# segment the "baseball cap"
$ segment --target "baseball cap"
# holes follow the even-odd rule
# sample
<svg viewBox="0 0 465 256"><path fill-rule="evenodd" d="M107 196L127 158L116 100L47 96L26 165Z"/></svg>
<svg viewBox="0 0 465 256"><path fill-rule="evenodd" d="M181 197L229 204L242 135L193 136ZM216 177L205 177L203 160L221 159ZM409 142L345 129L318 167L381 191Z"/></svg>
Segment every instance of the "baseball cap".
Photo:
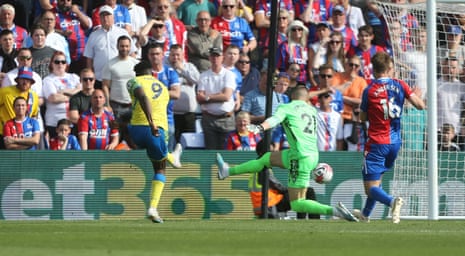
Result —
<svg viewBox="0 0 465 256"><path fill-rule="evenodd" d="M100 7L99 11L99 15L101 15L106 12L106 13L113 14L113 8L108 5L104 5Z"/></svg>
<svg viewBox="0 0 465 256"><path fill-rule="evenodd" d="M337 5L333 8L332 13L333 13L337 11L342 13L345 14L345 10L343 6L341 5Z"/></svg>
<svg viewBox="0 0 465 256"><path fill-rule="evenodd" d="M223 53L222 49L218 47L213 47L209 48L209 53L211 54L222 55Z"/></svg>
<svg viewBox="0 0 465 256"><path fill-rule="evenodd" d="M27 79L32 81L32 83L35 83L35 80L33 78L33 71L31 67L23 66L18 69L18 74L16 78L15 79L16 83L19 78Z"/></svg>
<svg viewBox="0 0 465 256"><path fill-rule="evenodd" d="M447 30L447 32L452 34L454 35L458 35L462 34L462 30L460 26L456 25L450 25Z"/></svg>

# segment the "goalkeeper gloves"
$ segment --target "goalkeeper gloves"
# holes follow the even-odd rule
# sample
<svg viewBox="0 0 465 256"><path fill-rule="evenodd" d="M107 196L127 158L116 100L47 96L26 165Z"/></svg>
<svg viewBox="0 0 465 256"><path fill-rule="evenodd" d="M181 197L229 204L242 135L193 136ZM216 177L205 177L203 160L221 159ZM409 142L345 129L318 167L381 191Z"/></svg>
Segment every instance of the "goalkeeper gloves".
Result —
<svg viewBox="0 0 465 256"><path fill-rule="evenodd" d="M255 134L263 133L264 131L264 129L262 125L258 125L251 124L247 125L248 132L249 131Z"/></svg>

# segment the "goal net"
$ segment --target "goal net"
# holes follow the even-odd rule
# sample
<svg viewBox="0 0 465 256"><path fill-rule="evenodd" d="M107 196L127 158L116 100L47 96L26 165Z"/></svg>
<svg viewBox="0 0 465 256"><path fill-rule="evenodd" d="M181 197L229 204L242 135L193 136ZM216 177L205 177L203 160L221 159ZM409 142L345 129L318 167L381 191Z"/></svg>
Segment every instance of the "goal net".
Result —
<svg viewBox="0 0 465 256"><path fill-rule="evenodd" d="M428 4L424 3L410 4L393 4L382 2L376 2L386 20L395 64L395 76L404 80L413 88L418 88L423 98L427 100L427 90L435 85L437 89L437 120L427 120L427 111L418 111L409 105L405 106L402 123L403 133L403 145L395 165L393 178L390 189L393 195L401 196L406 200L401 215L413 218L424 218L428 216L429 207L428 160L428 150L427 139L427 126L433 121L437 122L438 145L442 147L438 150L438 214L440 219L451 218L465 218L465 177L464 173L465 151L464 139L460 136L464 120L465 86L464 62L465 58L465 41L463 33L465 28L465 4L449 3L436 3L436 10L436 42L429 42L426 27L426 8ZM427 53L426 43L435 43L437 50L437 60L428 60L437 62L437 82L427 81Z"/></svg>

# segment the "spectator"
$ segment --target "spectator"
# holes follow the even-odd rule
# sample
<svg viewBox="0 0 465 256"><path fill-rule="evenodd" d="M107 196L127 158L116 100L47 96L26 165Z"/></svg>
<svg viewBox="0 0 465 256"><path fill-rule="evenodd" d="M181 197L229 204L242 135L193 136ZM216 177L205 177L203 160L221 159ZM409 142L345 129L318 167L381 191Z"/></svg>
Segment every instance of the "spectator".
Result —
<svg viewBox="0 0 465 256"><path fill-rule="evenodd" d="M67 63L69 64L71 63L71 59L70 55L69 44L65 37L60 29L59 33L55 28L56 24L56 19L57 15L51 10L45 10L42 14L38 19L38 24L40 24L45 28L46 34L45 45L50 47L57 51L65 52ZM23 43L23 47L31 47L33 44L32 37L28 36Z"/></svg>
<svg viewBox="0 0 465 256"><path fill-rule="evenodd" d="M235 14L238 17L244 18L251 25L254 21L254 16L252 8L248 6L253 5L249 2L244 2L244 0L237 0L237 6ZM212 1L215 7L218 11L218 14L215 16L222 16L222 10L221 6L222 0L214 0Z"/></svg>
<svg viewBox="0 0 465 256"><path fill-rule="evenodd" d="M287 70L290 64L295 63L299 64L300 70L301 71L298 80L303 81L307 81L308 59L308 49L307 45L308 29L302 22L298 20L294 20L288 27L287 33L288 35L288 40L280 44L278 48L277 55L277 64L276 66L279 71L284 72Z"/></svg>
<svg viewBox="0 0 465 256"><path fill-rule="evenodd" d="M81 86L79 78L76 74L70 73L67 72L67 66L64 53L62 52L55 52L51 58L50 69L50 74L43 79L43 92L46 104L45 121L46 129L50 138L56 137L56 126L58 121L68 116L69 102L70 98L81 90Z"/></svg>
<svg viewBox="0 0 465 256"><path fill-rule="evenodd" d="M205 0L184 0L182 4L176 9L177 16L183 23L186 27L187 30L191 30L192 28L196 26L196 20L197 16L200 11L204 11L208 12L212 16L217 16L217 10L212 2Z"/></svg>
<svg viewBox="0 0 465 256"><path fill-rule="evenodd" d="M40 135L39 124L37 120L28 116L28 108L29 108L27 100L21 96L17 96L13 102L13 106L15 115L13 119L8 120L4 125L3 130L3 141L6 149L13 150L35 150L40 140Z"/></svg>
<svg viewBox="0 0 465 256"><path fill-rule="evenodd" d="M142 57L141 46L140 42L140 32L144 25L148 23L147 20L147 15L145 9L141 6L137 5L134 0L123 0L122 2L123 6L127 8L130 16L131 24L131 30L130 35L136 46L137 50L137 59L141 59Z"/></svg>
<svg viewBox="0 0 465 256"><path fill-rule="evenodd" d="M350 27L346 25L346 13L344 7L340 5L336 5L333 9L331 16L332 24L331 29L333 32L336 31L341 33L344 40L344 44L343 45L345 54L350 48L350 47L354 47L357 46L357 39L354 32L353 31Z"/></svg>
<svg viewBox="0 0 465 256"><path fill-rule="evenodd" d="M127 31L114 25L113 9L110 6L106 5L99 8L99 11L101 23L101 27L91 33L88 40L85 48L84 55L87 59L87 68L93 68L95 73L96 80L95 85L96 89L102 89L102 72L104 67L107 62L118 55L117 40L119 37L124 35L130 37ZM134 44L132 42L130 52L132 53L136 51Z"/></svg>
<svg viewBox="0 0 465 256"><path fill-rule="evenodd" d="M335 73L333 80L334 88L342 93L343 97L343 108L342 115L344 126L344 138L347 144L347 151L363 151L363 147L366 140L366 124L360 122L358 115L363 91L367 84L366 80L359 76L359 71L361 64L360 58L355 55L345 60L345 71L341 73Z"/></svg>
<svg viewBox="0 0 465 256"><path fill-rule="evenodd" d="M222 64L223 60L223 52L221 48L210 48L210 54L211 68L200 75L197 96L197 101L201 104L202 114L202 127L204 134L205 145L206 149L223 149L226 137L229 131L233 130L235 125L234 110L234 103L233 94L236 88L235 78L234 73L224 68Z"/></svg>
<svg viewBox="0 0 465 256"><path fill-rule="evenodd" d="M325 64L320 67L319 72L319 82L317 87L311 87L309 92L309 97L311 102L315 107L319 107L318 95L329 92L332 93L332 97L331 106L335 111L341 113L343 109L343 98L341 93L333 88L333 77L335 72L331 65Z"/></svg>
<svg viewBox="0 0 465 256"><path fill-rule="evenodd" d="M56 130L57 136L53 138L50 139L50 149L53 150L81 150L80 144L79 143L77 137L72 134L71 133L73 125L73 124L70 120L66 119L62 119L60 120L59 120L56 126Z"/></svg>
<svg viewBox="0 0 465 256"><path fill-rule="evenodd" d="M229 150L236 150L251 151L255 150L257 145L261 138L259 134L255 134L247 130L247 126L251 123L249 112L241 111L237 113L235 123L235 129L228 134L226 138L224 149Z"/></svg>
<svg viewBox="0 0 465 256"><path fill-rule="evenodd" d="M25 66L27 67L31 67L33 58L31 52L32 51L28 48L22 48L18 50L17 56L15 61L17 64L17 68L15 68L6 73L5 77L3 78L1 87L4 87L9 86L15 84L15 80L18 74L18 69ZM34 90L41 98L42 92L42 80L39 74L33 71L33 77L34 81L36 81L33 85L33 90L36 86L38 91Z"/></svg>
<svg viewBox="0 0 465 256"><path fill-rule="evenodd" d="M241 105L240 92L242 84L242 76L240 72L236 67L236 64L239 59L240 49L235 45L230 45L226 48L225 53L225 55L223 61L223 66L227 69L231 71L235 74L236 88L233 95L234 95L235 105L234 111L236 112L239 111Z"/></svg>
<svg viewBox="0 0 465 256"><path fill-rule="evenodd" d="M171 153L174 149L175 145L175 129L173 108L174 100L179 99L181 92L179 77L175 70L164 63L164 55L162 45L158 44L154 44L149 46L148 54L148 58L152 66L152 73L153 77L158 79L168 88L169 92L170 100L168 104L167 110L168 118L168 129L166 134L168 139L168 149Z"/></svg>
<svg viewBox="0 0 465 256"><path fill-rule="evenodd" d="M331 33L329 37L329 40L326 45L326 53L325 55L325 43L318 49L314 56L313 69L319 69L323 64L327 64L333 67L334 71L339 72L344 72L344 62L345 54L343 45L344 43L344 38L341 33L336 31ZM320 55L324 54L323 56Z"/></svg>
<svg viewBox="0 0 465 256"><path fill-rule="evenodd" d="M49 68L51 57L54 54L55 50L50 47L45 45L46 33L45 29L42 25L38 24L32 27L31 33L33 42L32 48L31 46L30 49L33 58L31 66L33 70L39 74L43 80L50 72Z"/></svg>
<svg viewBox="0 0 465 256"><path fill-rule="evenodd" d="M126 7L122 5L117 3L117 0L104 0L104 4L94 9L92 16L92 22L94 30L99 28L102 24L100 17L101 13L100 12L101 8L107 6L111 8L112 12L111 12L114 18L114 25L121 28L126 30L130 35L132 32L131 17Z"/></svg>
<svg viewBox="0 0 465 256"><path fill-rule="evenodd" d="M344 7L346 15L346 26L350 27L354 33L355 37L357 37L359 32L359 28L366 25L362 11L359 7L351 5L350 0L336 0L336 4Z"/></svg>
<svg viewBox="0 0 465 256"><path fill-rule="evenodd" d="M130 56L131 40L128 36L124 35L119 37L117 41L118 55L105 64L102 73L102 80L103 90L105 94L105 98L108 100L107 104L109 104L117 121L121 123L121 116L130 115L131 109L131 99L127 89L127 83L130 79L136 77L133 68L138 62L136 59Z"/></svg>
<svg viewBox="0 0 465 256"><path fill-rule="evenodd" d="M15 99L20 96L27 100L27 116L37 118L39 111L39 99L37 95L31 88L35 81L34 80L32 74L32 69L26 66L19 68L15 86L11 86L5 87L0 89L0 132L2 133L0 137L0 149L5 149L5 146L3 136L4 127L3 126L7 121L15 117L14 104L13 104Z"/></svg>
<svg viewBox="0 0 465 256"><path fill-rule="evenodd" d="M269 34L271 22L270 20L271 12L271 0L264 0L262 1L256 1L255 10L254 17L255 15L255 26L258 30L259 53L263 53L261 60L264 58L268 58L268 48L270 36ZM278 23L283 23L281 20L281 16L286 19L283 19L284 23L288 24L288 22L294 20L294 8L292 0L284 0L279 2L280 7L279 9L280 11L278 19ZM281 13L285 10L288 13ZM280 28L285 30L288 28L287 27L285 28ZM278 28L282 26L278 24ZM280 43L279 40L277 46Z"/></svg>
<svg viewBox="0 0 465 256"><path fill-rule="evenodd" d="M163 20L158 17L149 20L147 24L142 28L140 36L140 43L142 47L142 59L148 61L148 51L152 44L159 44L163 46L163 50L166 58L169 54L169 40L165 37L166 31L165 24Z"/></svg>
<svg viewBox="0 0 465 256"><path fill-rule="evenodd" d="M8 72L17 67L17 63L15 61L16 55L17 57L18 52L14 47L14 41L13 32L10 30L6 29L1 31L0 32L0 78L2 81L5 77L7 72Z"/></svg>
<svg viewBox="0 0 465 256"><path fill-rule="evenodd" d="M373 73L373 69L371 63L371 58L378 52L383 52L385 51L382 47L372 44L374 37L372 26L367 25L360 27L358 37L358 44L355 48L351 48L347 54L349 57L354 55L358 56L361 60L361 67L359 71L359 75L366 79L368 81L374 78Z"/></svg>
<svg viewBox="0 0 465 256"><path fill-rule="evenodd" d="M438 145L438 150L443 151L461 151L460 147L454 142L455 137L455 130L453 125L446 123L444 123L441 128L440 134L439 132L440 137Z"/></svg>
<svg viewBox="0 0 465 256"><path fill-rule="evenodd" d="M262 72L258 88L255 89L249 92L245 95L244 100L242 107L242 110L249 113L252 124L259 124L265 120L266 103L267 77L266 72ZM272 102L272 112L273 114L279 104L287 103L288 99L286 95L273 91ZM286 72L281 72L277 77L277 82L284 83L289 83L289 78Z"/></svg>
<svg viewBox="0 0 465 256"><path fill-rule="evenodd" d="M309 62L312 68L308 70L310 71L309 75L310 83L313 87L317 85L318 75L318 71L319 65L327 62L328 45L331 40L330 36L331 32L329 24L325 22L321 22L316 25L316 34L319 40L311 44L310 44L308 53L309 57Z"/></svg>
<svg viewBox="0 0 465 256"><path fill-rule="evenodd" d="M451 57L457 58L459 62L459 66L463 66L465 59L465 46L461 44L463 36L463 33L461 27L457 25L449 25L447 28L447 37L445 45L440 45L438 49L437 55L438 59L442 59L446 58Z"/></svg>
<svg viewBox="0 0 465 256"><path fill-rule="evenodd" d="M454 58L447 58L441 61L441 76L437 82L437 118L438 127L442 127L446 123L453 125L457 136L459 137L459 147L462 141L462 136L464 136L462 129L464 125L462 118L464 116L465 104L465 84L460 82L457 78L459 71L458 60Z"/></svg>
<svg viewBox="0 0 465 256"><path fill-rule="evenodd" d="M185 132L196 132L196 112L201 111L196 99L196 89L199 79L200 74L196 67L191 63L184 60L184 53L181 45L172 45L170 51L169 58L168 58L170 67L176 71L179 77L180 85L180 97L174 101L173 105L176 143L180 141L181 134Z"/></svg>
<svg viewBox="0 0 465 256"><path fill-rule="evenodd" d="M294 89L300 82L303 86L307 86L306 85L299 81L300 71L301 73L300 67L301 66L296 63L291 63L286 71L286 72L289 76L290 81L289 82L288 90L284 93L289 97L287 98L290 98L292 89Z"/></svg>
<svg viewBox="0 0 465 256"><path fill-rule="evenodd" d="M170 0L154 0L154 9L155 15L151 16L153 18L158 17L162 19L165 24L166 29L164 33L164 37L168 39L169 44L168 47L174 44L178 44L182 45L183 49L185 48L186 34L186 29L184 24L173 15L171 15L172 12L175 13L175 9L172 9ZM168 56L168 53L165 55Z"/></svg>
<svg viewBox="0 0 465 256"><path fill-rule="evenodd" d="M223 49L225 49L231 44L237 45L243 52L247 53L254 50L257 46L257 42L255 37L248 22L244 19L236 16L236 12L237 4L236 0L223 0L221 5L222 11L222 15L213 19L211 25L213 29L218 30L222 34L223 40Z"/></svg>
<svg viewBox="0 0 465 256"><path fill-rule="evenodd" d="M86 65L85 58L83 58L87 38L86 33L87 30L92 27L92 23L91 18L87 16L85 10L76 4L73 4L73 0L70 1L60 0L56 8L56 23L55 27L58 33L63 34L68 42L71 60L69 71L73 73L79 73Z"/></svg>
<svg viewBox="0 0 465 256"><path fill-rule="evenodd" d="M318 106L317 127L318 147L319 151L328 151L343 150L343 124L341 114L333 110L331 106L332 98L332 93L323 93L318 96Z"/></svg>
<svg viewBox="0 0 465 256"><path fill-rule="evenodd" d="M22 44L25 38L27 37L28 33L26 29L22 27L18 26L14 23L15 13L15 9L12 5L8 4L4 4L0 6L0 30L2 30L7 29L12 31L13 32L15 41L14 48L19 49L22 47Z"/></svg>
<svg viewBox="0 0 465 256"><path fill-rule="evenodd" d="M94 90L95 76L93 70L88 68L84 68L80 73L80 79L82 90L72 96L69 101L69 119L73 124L73 130L77 135L77 126L79 118L82 114L82 113L91 108L91 96Z"/></svg>
<svg viewBox="0 0 465 256"><path fill-rule="evenodd" d="M78 122L79 140L82 150L94 150L98 149L105 150L114 150L119 142L119 138L118 129L112 114L104 109L104 106L106 101L103 90L97 89L92 93L91 100L91 108L82 114Z"/></svg>
<svg viewBox="0 0 465 256"><path fill-rule="evenodd" d="M246 93L256 88L260 79L260 73L256 68L251 65L251 61L249 56L245 53L241 52L239 55L239 59L236 64L236 67L240 73L242 77L242 83L240 91L240 94L241 102L243 102L243 99Z"/></svg>
<svg viewBox="0 0 465 256"><path fill-rule="evenodd" d="M283 42L287 41L287 36L288 26L291 21L289 12L285 9L279 9L279 16L277 32L277 41L276 46L278 46ZM258 43L259 45L259 62L258 64L259 68L267 68L269 59L269 45L270 37L269 39L270 33L266 33L267 38L260 38Z"/></svg>
<svg viewBox="0 0 465 256"><path fill-rule="evenodd" d="M192 62L197 68L199 72L203 72L209 69L211 65L209 58L210 54L208 49L212 47L215 48L222 49L223 45L222 36L218 31L211 28L211 17L209 13L205 11L201 11L197 14L197 18L196 20L197 26L190 30L187 35L187 50L188 60Z"/></svg>

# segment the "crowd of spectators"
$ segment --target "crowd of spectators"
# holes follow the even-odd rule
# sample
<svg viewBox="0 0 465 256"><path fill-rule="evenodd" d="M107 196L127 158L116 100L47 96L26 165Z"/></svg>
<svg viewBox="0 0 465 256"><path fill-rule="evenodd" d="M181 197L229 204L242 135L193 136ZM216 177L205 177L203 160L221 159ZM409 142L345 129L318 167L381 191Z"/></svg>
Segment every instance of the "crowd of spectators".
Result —
<svg viewBox="0 0 465 256"><path fill-rule="evenodd" d="M168 107L168 147L171 151L184 132L195 132L199 121L204 137L204 146L208 149L229 149L234 141L244 140L239 132L233 133L235 140L231 140L231 132L244 122L244 117L252 123L264 121L268 64L270 58L275 58L276 68L273 97L273 112L279 104L289 102L289 92L300 83L309 89L309 100L319 109L318 132L320 151L341 150L362 151L366 136L366 125L357 118L362 91L373 78L370 59L376 52L385 51L395 57L397 73L426 101L426 35L424 19L402 8L402 4L425 2L416 0L384 0L398 5L387 10L373 1L339 0L306 1L298 0L281 0L277 24L277 48L275 52L269 50L271 6L271 0L119 0L82 1L72 0L38 0L34 1L5 1L0 7L0 76L2 88L0 92L0 121L2 128L9 120L23 120L21 109L23 101L15 99L18 95L27 101L26 116L38 120L40 140L29 149L88 149L97 148L116 149L118 143L126 143L123 125L127 121L132 105L125 87L126 81L135 76L133 68L139 61L148 61L153 67L153 75L169 88L170 100ZM465 50L463 35L465 24L463 17L449 18L443 28L445 43L438 45L438 115L439 127L446 127L447 138L453 138L440 149L451 148L452 143L463 150L465 86L462 79ZM273 151L286 146L286 139L279 127L273 131ZM11 143L10 135L2 129L2 148ZM31 137L36 132L14 136Z"/></svg>

